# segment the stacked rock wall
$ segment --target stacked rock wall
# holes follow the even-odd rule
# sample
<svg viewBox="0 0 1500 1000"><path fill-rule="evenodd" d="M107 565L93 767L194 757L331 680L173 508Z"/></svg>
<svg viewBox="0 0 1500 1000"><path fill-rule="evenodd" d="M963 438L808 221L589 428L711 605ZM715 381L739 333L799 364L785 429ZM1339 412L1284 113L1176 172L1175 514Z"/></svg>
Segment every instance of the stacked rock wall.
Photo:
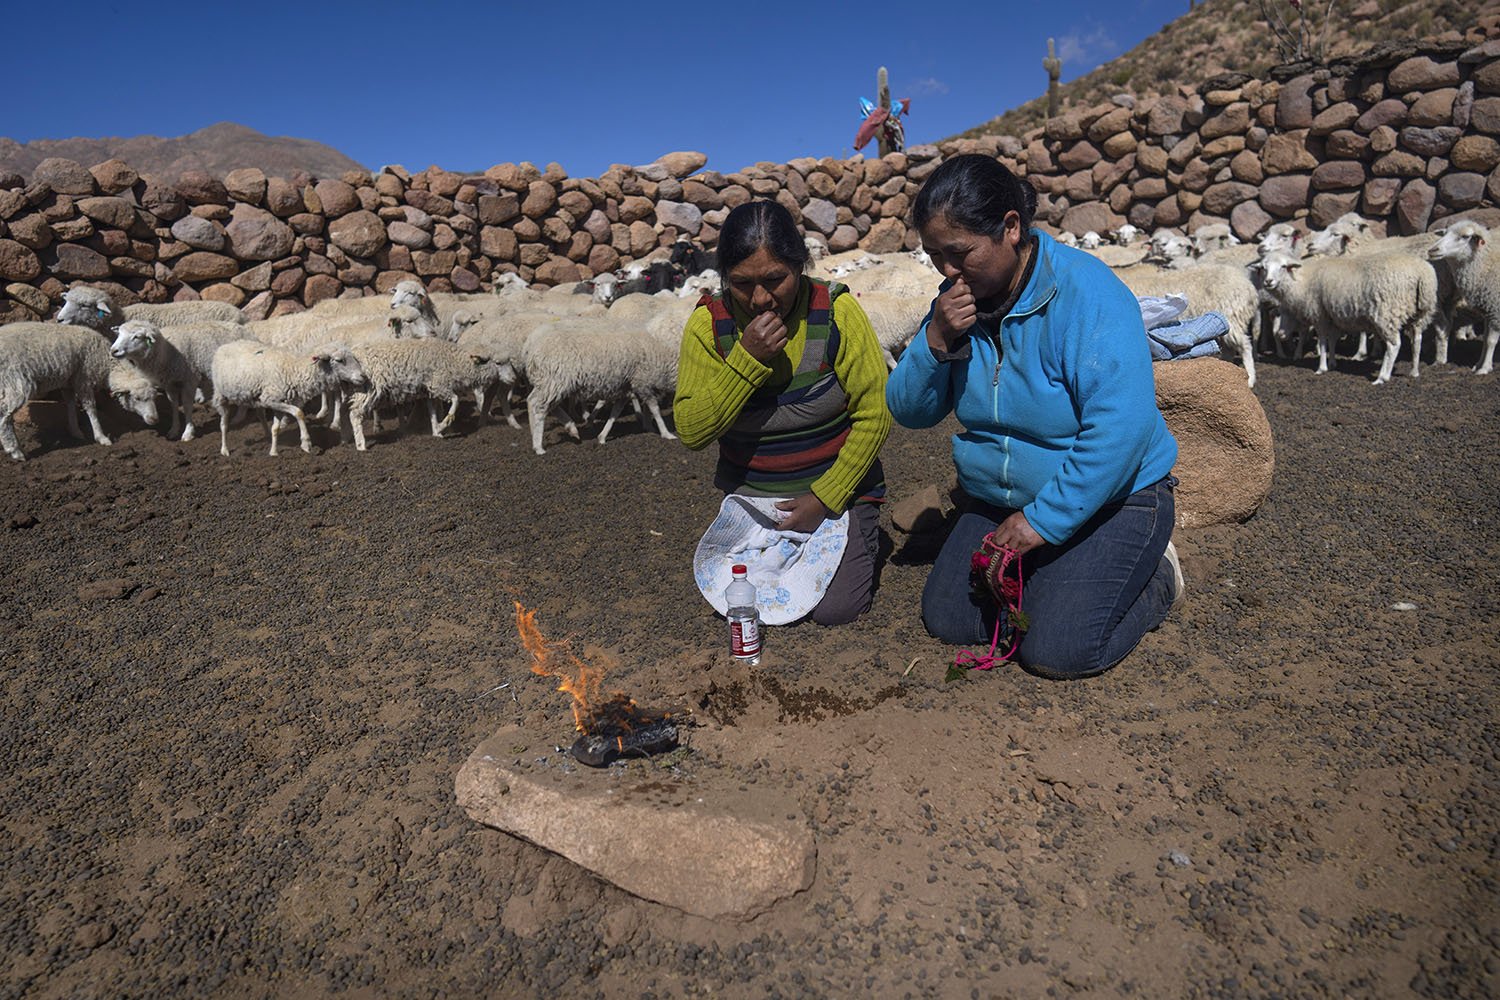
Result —
<svg viewBox="0 0 1500 1000"><path fill-rule="evenodd" d="M1471 46L1464 42L1380 47L1363 58L1314 71L1284 70L1263 81L1233 74L1206 81L1194 91L1138 103L1128 99L1060 116L1032 135L1014 158L1040 193L1039 217L1072 232L1113 230L1127 221L1143 229L1229 222L1239 238L1249 240L1275 221L1300 220L1317 229L1352 210L1383 224L1391 234L1419 232L1458 212L1496 207L1500 186L1500 38Z"/></svg>
<svg viewBox="0 0 1500 1000"><path fill-rule="evenodd" d="M1386 47L1327 69L1279 72L1267 80L1222 76L1179 94L1071 111L1032 133L923 146L877 159L798 159L785 164L761 163L730 174L706 169L702 153L672 153L644 167L613 166L599 178L569 178L558 165L502 164L474 176L431 168L413 176L399 166L329 178L267 178L259 169L234 170L221 180L192 172L170 186L114 160L87 169L69 160L44 160L28 179L0 174L0 322L48 316L73 282L108 285L124 302L203 298L239 304L252 318L297 311L329 298L379 294L412 277L434 290L481 291L503 270L548 285L579 280L658 253L684 235L712 247L728 209L754 198L774 198L836 252L857 247L888 253L917 246L906 220L919 186L944 157L967 151L995 155L1039 190L1039 220L1076 233L1133 225L1186 227L1224 220L1247 240L1278 219L1322 226L1346 211L1358 211L1397 232L1415 232L1462 211L1493 210L1500 199L1500 38L1483 42L1483 25L1466 42Z"/></svg>

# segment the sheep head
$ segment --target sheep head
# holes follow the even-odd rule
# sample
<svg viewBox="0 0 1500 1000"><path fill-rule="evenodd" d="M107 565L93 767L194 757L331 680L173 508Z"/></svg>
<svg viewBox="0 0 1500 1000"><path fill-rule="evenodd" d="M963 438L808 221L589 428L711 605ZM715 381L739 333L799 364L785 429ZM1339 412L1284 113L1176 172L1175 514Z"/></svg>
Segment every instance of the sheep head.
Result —
<svg viewBox="0 0 1500 1000"><path fill-rule="evenodd" d="M319 349L313 354L311 359L326 386L343 385L358 390L367 388L369 384L368 377L358 360L348 348L342 345L332 344Z"/></svg>
<svg viewBox="0 0 1500 1000"><path fill-rule="evenodd" d="M1303 264L1291 255L1277 252L1268 255L1258 263L1264 269L1266 287L1273 292L1284 290L1296 281L1298 272Z"/></svg>
<svg viewBox="0 0 1500 1000"><path fill-rule="evenodd" d="M97 330L105 329L118 317L119 311L107 291L85 286L79 286L67 291L56 318L59 323L84 326Z"/></svg>
<svg viewBox="0 0 1500 1000"><path fill-rule="evenodd" d="M118 327L116 337L110 349L111 356L119 359L144 357L150 353L160 335L160 331L151 321L138 319L125 321Z"/></svg>
<svg viewBox="0 0 1500 1000"><path fill-rule="evenodd" d="M1438 240L1428 251L1427 255L1430 260L1448 259L1461 263L1474 259L1486 244L1489 234L1487 229L1480 224L1469 220L1461 220L1446 228Z"/></svg>
<svg viewBox="0 0 1500 1000"><path fill-rule="evenodd" d="M430 300L427 291L419 282L408 279L400 282L393 288L391 303L392 308L406 306L419 309L429 304Z"/></svg>

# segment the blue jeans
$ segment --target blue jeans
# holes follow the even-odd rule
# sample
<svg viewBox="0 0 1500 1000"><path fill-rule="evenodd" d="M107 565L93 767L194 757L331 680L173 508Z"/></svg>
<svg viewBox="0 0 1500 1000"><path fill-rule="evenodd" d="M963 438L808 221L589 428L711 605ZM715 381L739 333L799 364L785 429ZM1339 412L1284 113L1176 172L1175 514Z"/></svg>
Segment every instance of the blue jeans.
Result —
<svg viewBox="0 0 1500 1000"><path fill-rule="evenodd" d="M1031 622L1016 657L1027 670L1051 678L1080 678L1102 673L1122 660L1150 630L1162 623L1172 603L1173 571L1164 554L1174 523L1173 477L1169 476L1103 508L1062 545L1043 545L1025 555L1022 606ZM970 561L982 538L1013 512L978 503L958 520L945 542L923 589L922 612L927 631L942 641L963 645L990 644L999 610L993 598L976 596L970 586Z"/></svg>

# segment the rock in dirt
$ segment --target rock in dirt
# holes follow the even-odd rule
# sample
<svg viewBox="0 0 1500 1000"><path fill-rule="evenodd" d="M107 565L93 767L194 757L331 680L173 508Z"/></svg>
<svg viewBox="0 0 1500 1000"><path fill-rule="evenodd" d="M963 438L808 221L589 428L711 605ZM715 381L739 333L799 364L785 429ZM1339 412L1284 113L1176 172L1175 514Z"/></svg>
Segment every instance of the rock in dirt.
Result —
<svg viewBox="0 0 1500 1000"><path fill-rule="evenodd" d="M814 838L805 821L785 818L797 812L792 801L770 802L748 796L731 801L708 790L673 786L668 778L652 775L638 780L606 773L546 767L530 770L508 764L518 758L517 745L536 743L525 731L503 728L475 749L456 777L457 801L472 818L555 852L633 894L706 918L748 918L811 885L816 857Z"/></svg>
<svg viewBox="0 0 1500 1000"><path fill-rule="evenodd" d="M125 579L107 579L92 582L80 586L77 592L80 599L87 601L116 600L124 599L135 589L135 585L130 581Z"/></svg>
<svg viewBox="0 0 1500 1000"><path fill-rule="evenodd" d="M907 534L936 532L941 530L945 523L943 496L936 485L928 485L916 494L893 503L890 508L892 525L895 529Z"/></svg>
<svg viewBox="0 0 1500 1000"><path fill-rule="evenodd" d="M1247 385L1243 369L1213 357L1153 364L1157 403L1180 448L1173 474L1181 481L1176 491L1176 525L1184 529L1245 521L1259 508L1269 494L1275 463L1271 430L1261 405Z"/></svg>

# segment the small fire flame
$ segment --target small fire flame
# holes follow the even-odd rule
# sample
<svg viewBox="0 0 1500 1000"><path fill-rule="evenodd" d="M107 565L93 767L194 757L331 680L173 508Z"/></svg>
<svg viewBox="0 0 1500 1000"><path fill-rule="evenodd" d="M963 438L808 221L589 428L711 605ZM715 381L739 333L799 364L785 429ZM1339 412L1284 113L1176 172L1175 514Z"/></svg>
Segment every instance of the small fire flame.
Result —
<svg viewBox="0 0 1500 1000"><path fill-rule="evenodd" d="M531 671L538 675L559 679L558 690L569 694L573 700L572 707L577 731L588 732L594 719L597 706L600 702L600 688L605 672L604 668L594 668L577 658L567 646L567 642L551 642L544 637L535 622L536 612L525 608L520 602L515 601L518 632L523 646L532 655Z"/></svg>
<svg viewBox="0 0 1500 1000"><path fill-rule="evenodd" d="M629 734L638 726L671 718L667 715L646 716L624 692L613 692L607 696L602 693L602 683L608 668L588 665L572 653L566 641L550 641L542 634L535 621L536 612L515 601L518 632L523 646L532 655L531 671L537 675L559 679L558 690L571 695L576 729L582 733L616 732ZM618 744L622 750L625 744L622 738Z"/></svg>

